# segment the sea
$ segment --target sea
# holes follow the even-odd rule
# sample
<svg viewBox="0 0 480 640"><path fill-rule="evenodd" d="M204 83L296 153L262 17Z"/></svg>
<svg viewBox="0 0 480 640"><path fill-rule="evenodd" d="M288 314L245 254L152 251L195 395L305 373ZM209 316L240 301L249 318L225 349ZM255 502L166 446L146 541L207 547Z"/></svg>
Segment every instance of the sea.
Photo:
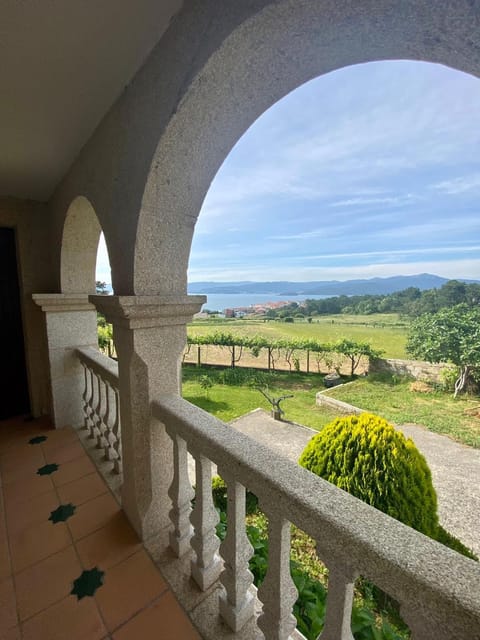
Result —
<svg viewBox="0 0 480 640"><path fill-rule="evenodd" d="M207 302L203 305L202 309L207 309L211 311L218 311L223 312L223 310L229 308L248 307L254 304L262 304L268 302L277 302L284 301L301 303L306 299L321 299L331 297L326 295L294 295L282 296L275 294L264 293L264 294L257 293L250 294L246 293L244 294L207 294Z"/></svg>

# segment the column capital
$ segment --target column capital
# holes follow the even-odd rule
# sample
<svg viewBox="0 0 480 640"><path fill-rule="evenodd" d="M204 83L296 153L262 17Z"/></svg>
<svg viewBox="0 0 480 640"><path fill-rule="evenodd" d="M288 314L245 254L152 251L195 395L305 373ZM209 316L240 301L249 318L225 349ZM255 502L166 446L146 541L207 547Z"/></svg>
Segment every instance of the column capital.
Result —
<svg viewBox="0 0 480 640"><path fill-rule="evenodd" d="M118 326L130 329L142 329L163 326L184 325L191 321L194 314L200 311L202 305L206 300L206 296L200 295L192 295L130 296L117 296L91 295L87 298L98 310L104 314L108 321Z"/></svg>
<svg viewBox="0 0 480 640"><path fill-rule="evenodd" d="M82 311L91 311L95 310L94 305L90 303L88 294L78 293L80 294L66 294L60 293L48 294L39 293L31 295L33 300L44 312L52 312L57 313L61 312Z"/></svg>

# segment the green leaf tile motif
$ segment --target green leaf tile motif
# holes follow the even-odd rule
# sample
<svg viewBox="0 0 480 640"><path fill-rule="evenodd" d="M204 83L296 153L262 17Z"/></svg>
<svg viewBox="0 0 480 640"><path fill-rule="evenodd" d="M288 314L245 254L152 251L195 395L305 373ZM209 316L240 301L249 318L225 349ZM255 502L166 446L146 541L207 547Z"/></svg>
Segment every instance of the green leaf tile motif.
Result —
<svg viewBox="0 0 480 640"><path fill-rule="evenodd" d="M45 475L49 475L58 470L59 466L58 464L53 463L45 465L37 470L37 474L41 476Z"/></svg>
<svg viewBox="0 0 480 640"><path fill-rule="evenodd" d="M56 509L52 511L50 515L49 520L51 520L53 524L60 522L65 521L74 514L75 510L76 510L76 506L70 503L65 505L61 505Z"/></svg>
<svg viewBox="0 0 480 640"><path fill-rule="evenodd" d="M103 583L104 572L96 567L90 570L84 570L80 576L74 581L74 587L71 592L71 595L76 595L79 600L86 596L93 596L95 592Z"/></svg>

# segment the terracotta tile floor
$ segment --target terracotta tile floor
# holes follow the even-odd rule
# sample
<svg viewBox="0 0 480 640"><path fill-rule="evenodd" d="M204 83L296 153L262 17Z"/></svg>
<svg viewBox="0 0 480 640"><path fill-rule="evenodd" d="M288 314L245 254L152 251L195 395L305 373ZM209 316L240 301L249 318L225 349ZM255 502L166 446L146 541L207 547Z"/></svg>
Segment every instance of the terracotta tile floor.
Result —
<svg viewBox="0 0 480 640"><path fill-rule="evenodd" d="M118 504L85 452L75 432L71 429L52 430L47 420L24 421L20 418L0 422L0 639L49 640L200 640L199 636L130 526ZM79 598L71 593L75 581L84 572L95 568L103 573L103 582L93 594ZM61 505L73 504L74 511L65 521L53 522L51 514ZM51 474L39 475L37 470L47 465L59 465ZM29 439L43 435L47 439L35 444L29 444Z"/></svg>

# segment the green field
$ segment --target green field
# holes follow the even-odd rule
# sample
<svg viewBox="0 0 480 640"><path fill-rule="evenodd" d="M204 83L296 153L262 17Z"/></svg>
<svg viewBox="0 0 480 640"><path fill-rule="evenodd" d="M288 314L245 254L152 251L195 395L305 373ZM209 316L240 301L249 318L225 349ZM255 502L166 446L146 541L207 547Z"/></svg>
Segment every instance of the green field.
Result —
<svg viewBox="0 0 480 640"><path fill-rule="evenodd" d="M315 339L321 342L334 342L343 338L368 342L373 348L383 350L386 358L406 358L405 349L408 323L395 314L374 314L365 316L357 315L340 315L315 317L311 324L303 320L295 318L295 322L291 324L273 320L266 321L253 319L230 320L216 319L192 322L188 327L188 335L204 335L218 331L229 332L241 335L259 335L276 339L283 338Z"/></svg>

